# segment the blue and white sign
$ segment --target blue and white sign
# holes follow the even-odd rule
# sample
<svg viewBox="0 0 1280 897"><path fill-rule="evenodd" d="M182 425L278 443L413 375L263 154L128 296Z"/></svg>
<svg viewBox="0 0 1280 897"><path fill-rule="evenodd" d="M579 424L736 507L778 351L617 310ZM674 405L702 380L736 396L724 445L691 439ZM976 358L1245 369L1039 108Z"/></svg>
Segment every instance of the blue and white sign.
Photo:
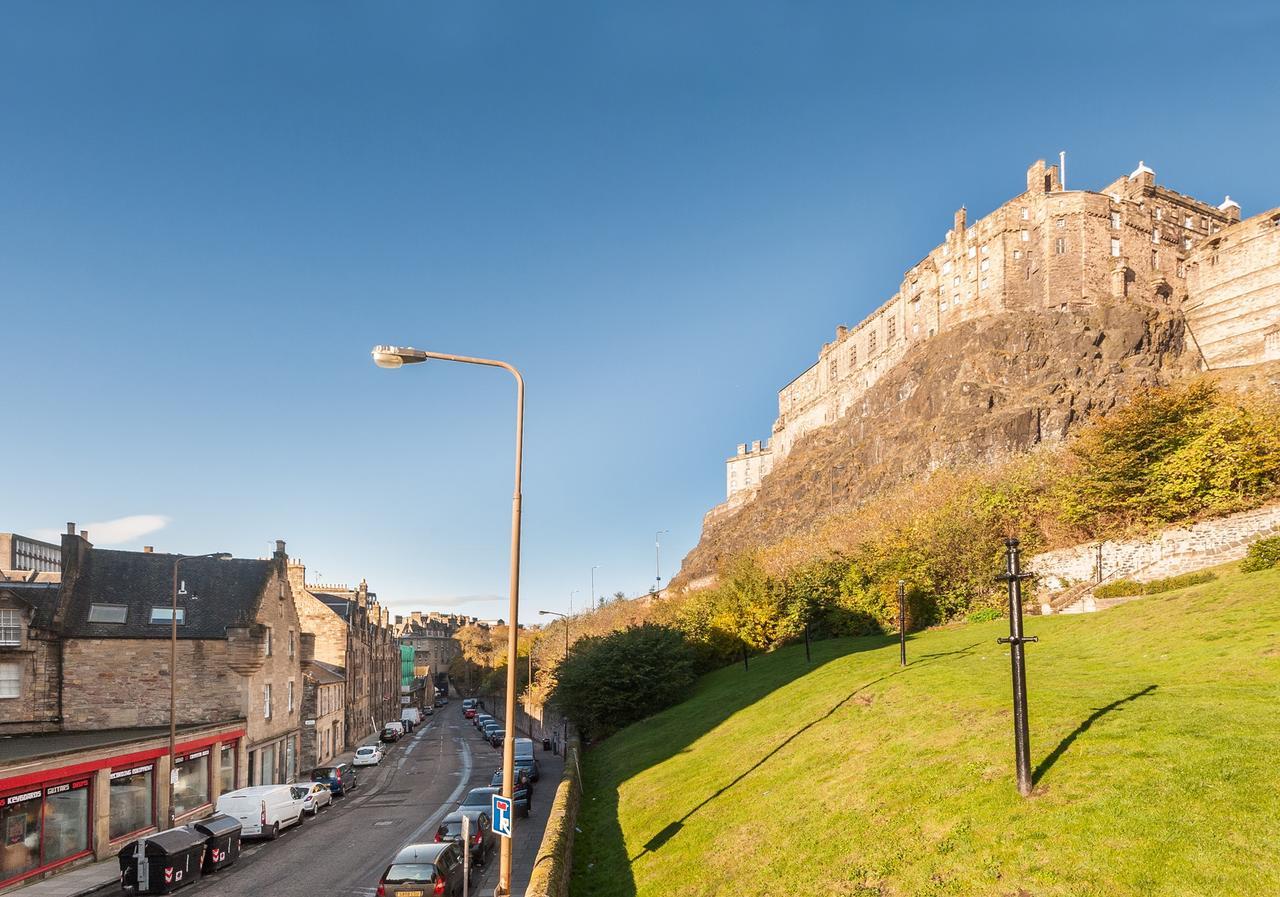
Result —
<svg viewBox="0 0 1280 897"><path fill-rule="evenodd" d="M512 799L498 794L493 794L491 798L492 804L492 816L494 832L509 839L512 835L512 828L513 808Z"/></svg>

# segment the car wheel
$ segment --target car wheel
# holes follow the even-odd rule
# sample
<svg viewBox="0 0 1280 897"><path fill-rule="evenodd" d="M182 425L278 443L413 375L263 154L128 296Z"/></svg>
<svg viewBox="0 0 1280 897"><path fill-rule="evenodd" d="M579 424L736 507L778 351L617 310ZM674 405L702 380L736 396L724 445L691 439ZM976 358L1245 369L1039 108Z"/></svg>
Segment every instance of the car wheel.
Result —
<svg viewBox="0 0 1280 897"><path fill-rule="evenodd" d="M267 836L267 840L275 841L279 836L279 824L277 823L271 826Z"/></svg>

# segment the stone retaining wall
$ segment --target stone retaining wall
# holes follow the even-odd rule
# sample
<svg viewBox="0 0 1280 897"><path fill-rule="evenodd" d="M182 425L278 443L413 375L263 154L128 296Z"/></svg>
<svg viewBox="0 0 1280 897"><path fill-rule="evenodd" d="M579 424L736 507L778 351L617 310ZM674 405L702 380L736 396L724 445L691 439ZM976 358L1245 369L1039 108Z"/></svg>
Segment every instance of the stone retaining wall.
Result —
<svg viewBox="0 0 1280 897"><path fill-rule="evenodd" d="M1257 539L1280 532L1280 502L1259 508L1183 527L1171 528L1146 539L1105 541L1102 548L1102 574L1108 580L1126 578L1144 582L1175 575L1242 558L1249 544ZM1072 584L1097 579L1097 542L1032 556L1027 568L1038 575L1051 594L1064 590Z"/></svg>
<svg viewBox="0 0 1280 897"><path fill-rule="evenodd" d="M525 897L567 897L572 869L572 853L577 815L581 799L580 744L577 735L570 730L562 779L558 787L539 849L536 857Z"/></svg>

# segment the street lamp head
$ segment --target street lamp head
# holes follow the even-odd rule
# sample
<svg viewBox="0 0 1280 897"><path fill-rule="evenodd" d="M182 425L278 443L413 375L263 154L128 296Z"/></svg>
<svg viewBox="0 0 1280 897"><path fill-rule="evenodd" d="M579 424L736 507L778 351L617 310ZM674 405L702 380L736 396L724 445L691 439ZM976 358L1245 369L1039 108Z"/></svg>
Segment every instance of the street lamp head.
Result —
<svg viewBox="0 0 1280 897"><path fill-rule="evenodd" d="M386 345L381 345L374 347L371 353L374 362L378 367L386 369L395 369L407 364L420 363L427 360L425 353L415 349Z"/></svg>

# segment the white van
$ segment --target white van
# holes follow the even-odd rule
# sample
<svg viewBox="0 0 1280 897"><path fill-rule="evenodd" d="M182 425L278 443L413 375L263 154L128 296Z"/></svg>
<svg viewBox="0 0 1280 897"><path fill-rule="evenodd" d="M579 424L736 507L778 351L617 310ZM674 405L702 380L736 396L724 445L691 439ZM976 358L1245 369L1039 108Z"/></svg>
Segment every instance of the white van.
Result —
<svg viewBox="0 0 1280 897"><path fill-rule="evenodd" d="M421 723L421 715L419 709L412 707L407 707L402 710L401 721L405 728L410 731Z"/></svg>
<svg viewBox="0 0 1280 897"><path fill-rule="evenodd" d="M514 756L517 758L534 758L534 743L532 739L528 738L516 738L514 741Z"/></svg>
<svg viewBox="0 0 1280 897"><path fill-rule="evenodd" d="M301 824L303 820L304 800L308 785L263 785L243 788L221 795L217 802L217 812L233 816L242 824L242 837L257 837L276 838L281 830L295 824Z"/></svg>

